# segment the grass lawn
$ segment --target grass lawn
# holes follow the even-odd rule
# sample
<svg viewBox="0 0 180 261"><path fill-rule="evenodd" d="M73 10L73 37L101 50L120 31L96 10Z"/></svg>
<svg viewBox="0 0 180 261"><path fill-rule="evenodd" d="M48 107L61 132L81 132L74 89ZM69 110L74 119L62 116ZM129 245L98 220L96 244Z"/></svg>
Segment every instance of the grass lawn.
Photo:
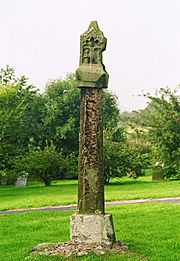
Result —
<svg viewBox="0 0 180 261"><path fill-rule="evenodd" d="M16 188L13 186L8 186L0 185L0 210L20 208L41 207L39 206L61 205L72 204L77 203L77 181L71 180L63 180L59 181L55 181L52 186L46 187L40 182L30 182L27 188ZM158 182L153 182L150 176L139 177L139 178L135 180L126 177L119 179L113 179L111 183L105 186L105 200L110 201L128 199L158 198L180 196L180 181L175 181L169 180Z"/></svg>
<svg viewBox="0 0 180 261"><path fill-rule="evenodd" d="M123 240L129 247L128 251L125 251L121 256L117 254L110 254L102 256L92 254L90 256L75 258L74 256L71 260L87 261L94 260L110 260L114 261L119 260L130 261L134 260L169 261L179 261L180 259L179 253L180 245L180 205L175 204L153 203L149 203L141 205L124 205L116 207L111 207L106 210L113 214L114 223L117 240ZM23 260L28 256L31 249L39 243L46 242L69 241L69 216L74 212L70 211L65 212L32 212L17 214L0 215L0 220L1 224L0 229L0 260L5 261L19 261ZM46 257L40 256L39 258L27 259L30 260L64 260L63 258L57 257Z"/></svg>

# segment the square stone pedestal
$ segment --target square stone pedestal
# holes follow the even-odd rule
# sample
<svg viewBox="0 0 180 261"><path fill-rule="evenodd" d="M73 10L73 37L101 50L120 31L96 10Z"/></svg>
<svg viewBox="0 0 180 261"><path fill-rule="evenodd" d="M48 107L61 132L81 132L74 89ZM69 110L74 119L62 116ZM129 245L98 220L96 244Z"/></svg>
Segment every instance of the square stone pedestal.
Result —
<svg viewBox="0 0 180 261"><path fill-rule="evenodd" d="M72 215L70 221L70 239L73 244L94 244L111 246L116 242L113 224L112 218L112 214L81 214L75 213L77 214Z"/></svg>

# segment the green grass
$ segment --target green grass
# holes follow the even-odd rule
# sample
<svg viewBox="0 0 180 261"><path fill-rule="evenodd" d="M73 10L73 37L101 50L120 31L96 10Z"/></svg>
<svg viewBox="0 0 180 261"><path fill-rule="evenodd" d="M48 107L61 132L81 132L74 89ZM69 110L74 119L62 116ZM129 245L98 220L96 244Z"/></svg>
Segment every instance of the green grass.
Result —
<svg viewBox="0 0 180 261"><path fill-rule="evenodd" d="M62 180L60 181L56 181L53 185L49 187L45 187L42 183L38 182L30 182L27 188L16 188L13 186L8 186L0 185L0 210L12 209L19 208L25 208L46 206L57 205L64 205L77 203L77 181L69 180ZM156 198L169 197L180 196L180 181L176 181L168 180L160 182L153 182L150 176L144 176L146 177L141 177L135 180L126 177L119 179L113 179L111 183L105 186L105 197L106 201L110 201L128 199Z"/></svg>
<svg viewBox="0 0 180 261"><path fill-rule="evenodd" d="M0 185L0 210L12 209L19 208L25 208L46 206L67 205L77 203L77 181L71 180L62 180L54 182L52 186L46 187L40 182L30 182L27 188L16 188L13 186L8 186ZM158 182L153 182L150 176L146 176L144 177L140 177L136 180L125 177L120 179L113 179L111 183L105 186L105 197L106 201L110 201L128 199L158 198L180 196L180 181L175 181L169 180Z"/></svg>
<svg viewBox="0 0 180 261"><path fill-rule="evenodd" d="M119 179L114 179L111 184L105 187L105 190L106 200L109 201L128 199L139 199L152 198L156 198L171 197L180 196L180 180L178 181L169 180L157 182L152 181L150 176L146 177L139 177L139 178L135 180L127 178Z"/></svg>
<svg viewBox="0 0 180 261"><path fill-rule="evenodd" d="M114 261L119 260L130 261L134 260L169 261L176 261L180 260L179 252L180 246L179 241L180 243L180 205L174 204L169 204L147 203L149 204L137 205L123 205L121 206L108 208L108 212L112 212L113 216L116 235L118 240L122 240L128 245L129 249L120 255L116 254L111 254L100 256L92 254L87 257L76 258L74 257L70 260L88 260L86 261L95 260L110 260ZM20 261L25 259L29 254L32 248L39 243L48 242L69 241L69 216L73 212L69 211L66 212L33 212L18 214L4 215L6 214L0 215L0 220L1 224L0 229L0 260L5 261ZM46 257L41 256L29 260L64 260L63 258L57 257Z"/></svg>

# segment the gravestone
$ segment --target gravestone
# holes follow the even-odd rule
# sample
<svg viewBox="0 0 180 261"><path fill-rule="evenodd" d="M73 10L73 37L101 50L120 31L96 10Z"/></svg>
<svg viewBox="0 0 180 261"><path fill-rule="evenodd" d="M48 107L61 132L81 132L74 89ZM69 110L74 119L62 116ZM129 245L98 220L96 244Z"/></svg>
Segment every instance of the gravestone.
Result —
<svg viewBox="0 0 180 261"><path fill-rule="evenodd" d="M28 173L24 172L23 171L19 177L18 176L15 184L16 187L26 187L27 185L27 179Z"/></svg>
<svg viewBox="0 0 180 261"><path fill-rule="evenodd" d="M105 214L104 209L104 184L103 151L103 130L102 107L103 88L107 88L108 82L108 75L102 60L102 53L106 48L106 39L100 30L96 21L93 21L86 32L80 36L80 66L76 72L77 80L77 85L81 92L80 111L80 132L79 155L78 197L78 213L71 216L70 233L71 241L76 244L90 244L113 245L115 242L115 236L111 214Z"/></svg>
<svg viewBox="0 0 180 261"><path fill-rule="evenodd" d="M164 165L162 162L158 161L157 161L154 166L153 168L152 175L152 180L155 181L160 181L164 180L163 176L161 176L159 172L160 172L160 169L162 173L162 167L163 169Z"/></svg>

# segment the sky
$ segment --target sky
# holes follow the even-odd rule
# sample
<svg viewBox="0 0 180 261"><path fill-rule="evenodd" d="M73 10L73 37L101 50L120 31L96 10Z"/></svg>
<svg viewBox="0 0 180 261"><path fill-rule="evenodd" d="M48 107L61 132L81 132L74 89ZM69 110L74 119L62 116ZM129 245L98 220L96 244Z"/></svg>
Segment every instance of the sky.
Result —
<svg viewBox="0 0 180 261"><path fill-rule="evenodd" d="M43 91L47 82L52 79L63 78L69 73L74 73L79 66L80 44L80 36L88 27L91 21L96 20L107 39L107 47L103 54L103 62L109 75L109 82L108 89L118 96L121 111L128 111L142 109L146 106L146 101L144 97L140 96L142 92L154 94L155 90L167 86L173 89L180 83L180 0L0 0L0 67L4 67L8 64L14 67L17 75L25 75L29 78L29 82L33 84Z"/></svg>

